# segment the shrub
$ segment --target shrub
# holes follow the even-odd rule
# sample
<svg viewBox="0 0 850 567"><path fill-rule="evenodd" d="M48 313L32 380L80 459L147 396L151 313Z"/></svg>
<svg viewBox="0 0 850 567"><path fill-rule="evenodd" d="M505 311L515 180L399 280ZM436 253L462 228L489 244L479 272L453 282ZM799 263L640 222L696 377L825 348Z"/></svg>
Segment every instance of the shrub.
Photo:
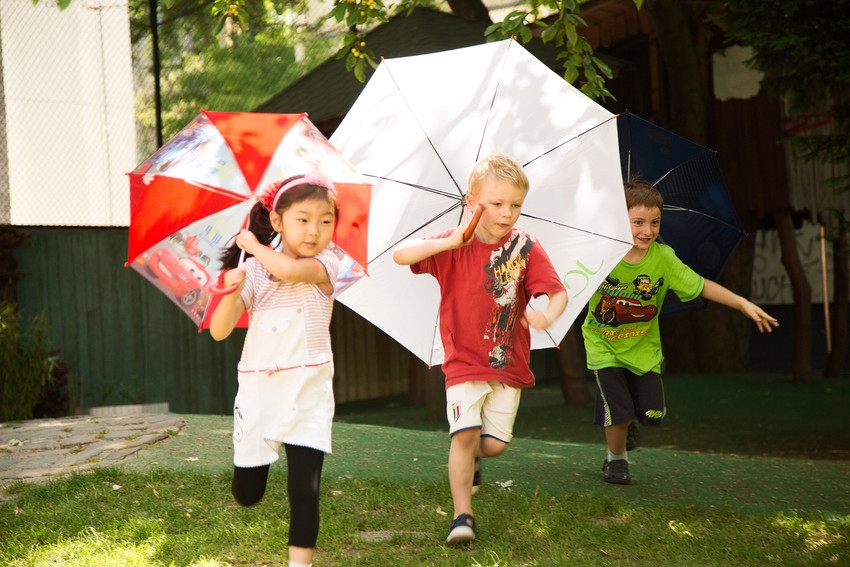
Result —
<svg viewBox="0 0 850 567"><path fill-rule="evenodd" d="M0 422L29 419L33 416L33 409L51 383L53 374L57 361L48 351L48 328L43 316L36 316L27 330L22 333L20 316L15 305L10 303L1 303L0 308Z"/></svg>

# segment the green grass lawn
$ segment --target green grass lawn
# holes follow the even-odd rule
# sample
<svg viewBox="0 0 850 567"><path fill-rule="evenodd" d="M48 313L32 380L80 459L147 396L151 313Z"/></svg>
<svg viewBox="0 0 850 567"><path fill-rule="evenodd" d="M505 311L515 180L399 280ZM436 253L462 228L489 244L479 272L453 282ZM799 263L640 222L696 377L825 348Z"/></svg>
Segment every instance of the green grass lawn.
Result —
<svg viewBox="0 0 850 567"><path fill-rule="evenodd" d="M661 428L644 431L642 447L631 454L633 485L615 486L601 482L600 469L605 452L600 428L592 425L592 407L563 405L556 385L545 384L525 394L516 426L517 436L504 456L484 461L484 485L474 501L479 537L464 549L449 548L443 543L452 513L446 470L448 439L444 424L425 421L424 409L406 407L397 399L340 406L334 430L334 454L326 459L322 489L322 523L315 566L554 566L573 565L798 566L850 564L850 452L850 381L845 379L798 386L776 376L697 376L666 379L669 414ZM274 465L266 498L256 508L238 508L230 495L230 416L189 416L185 432L128 459L122 467L79 474L41 486L17 484L8 489L0 509L0 566L286 566L288 519L284 462Z"/></svg>

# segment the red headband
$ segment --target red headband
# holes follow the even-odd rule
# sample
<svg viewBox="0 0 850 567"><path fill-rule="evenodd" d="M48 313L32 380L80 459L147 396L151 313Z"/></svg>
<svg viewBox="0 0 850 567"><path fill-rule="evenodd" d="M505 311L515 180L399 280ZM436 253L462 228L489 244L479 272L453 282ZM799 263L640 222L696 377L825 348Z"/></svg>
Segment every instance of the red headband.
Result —
<svg viewBox="0 0 850 567"><path fill-rule="evenodd" d="M270 211L276 210L280 196L290 189L300 185L312 185L327 188L334 196L338 195L336 189L332 181L322 175L312 174L303 177L299 177L285 184L278 182L274 182L267 185L260 198L260 200L265 208Z"/></svg>

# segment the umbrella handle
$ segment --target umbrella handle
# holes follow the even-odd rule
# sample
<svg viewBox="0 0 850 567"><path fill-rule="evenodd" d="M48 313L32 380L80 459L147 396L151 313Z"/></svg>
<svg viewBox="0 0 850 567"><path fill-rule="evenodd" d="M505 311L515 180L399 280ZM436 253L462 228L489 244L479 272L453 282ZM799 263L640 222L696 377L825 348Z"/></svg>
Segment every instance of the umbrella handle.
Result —
<svg viewBox="0 0 850 567"><path fill-rule="evenodd" d="M220 287L216 285L210 287L209 291L214 295L227 295L233 293L239 287L236 285L230 286L226 288Z"/></svg>
<svg viewBox="0 0 850 567"><path fill-rule="evenodd" d="M224 270L219 276L218 280L209 289L210 293L214 295L227 295L233 293L238 287L238 285L232 285L227 287L223 287L224 276L228 270Z"/></svg>
<svg viewBox="0 0 850 567"><path fill-rule="evenodd" d="M484 210L483 206L479 204L472 218L464 231L463 236L464 242L470 239L473 235L475 229L477 225Z"/></svg>
<svg viewBox="0 0 850 567"><path fill-rule="evenodd" d="M222 284L227 270L225 270L220 273L216 283L210 287L209 292L215 295L227 295L233 293L238 287L238 285L229 286L225 288ZM237 268L244 264L245 252L242 248Z"/></svg>

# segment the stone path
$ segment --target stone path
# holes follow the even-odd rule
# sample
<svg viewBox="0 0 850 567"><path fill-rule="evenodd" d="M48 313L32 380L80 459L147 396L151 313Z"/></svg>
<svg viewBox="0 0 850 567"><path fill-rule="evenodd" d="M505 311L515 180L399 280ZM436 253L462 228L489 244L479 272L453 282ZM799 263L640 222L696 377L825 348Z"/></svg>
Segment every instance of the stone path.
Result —
<svg viewBox="0 0 850 567"><path fill-rule="evenodd" d="M110 466L149 446L163 441L181 432L188 424L184 418L170 414L141 414L116 417L75 416L53 419L39 419L20 422L0 423L0 490L15 481L42 482L55 476L97 467Z"/></svg>

